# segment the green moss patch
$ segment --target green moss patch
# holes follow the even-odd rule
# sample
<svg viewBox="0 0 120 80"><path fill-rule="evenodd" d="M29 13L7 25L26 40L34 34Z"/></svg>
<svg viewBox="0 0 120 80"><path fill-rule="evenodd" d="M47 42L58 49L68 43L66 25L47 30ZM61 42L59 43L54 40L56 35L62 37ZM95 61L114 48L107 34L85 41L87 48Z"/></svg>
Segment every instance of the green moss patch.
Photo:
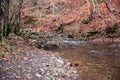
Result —
<svg viewBox="0 0 120 80"><path fill-rule="evenodd" d="M106 35L112 33L116 33L117 31L117 24L115 24L110 27L106 27L104 30L104 32Z"/></svg>
<svg viewBox="0 0 120 80"><path fill-rule="evenodd" d="M100 33L99 31L89 31L87 32L82 34L81 36L84 37L90 37Z"/></svg>

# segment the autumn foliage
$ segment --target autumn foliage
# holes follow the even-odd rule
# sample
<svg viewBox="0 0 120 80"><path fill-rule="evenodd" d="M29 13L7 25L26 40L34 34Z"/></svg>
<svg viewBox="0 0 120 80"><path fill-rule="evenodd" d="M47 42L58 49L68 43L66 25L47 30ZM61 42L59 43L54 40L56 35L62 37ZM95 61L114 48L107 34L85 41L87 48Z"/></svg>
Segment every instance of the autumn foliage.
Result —
<svg viewBox="0 0 120 80"><path fill-rule="evenodd" d="M96 8L96 12L93 11L94 8L92 7L94 6L93 3L89 0L87 0L91 2L89 4L84 0L55 0L51 2L46 0L43 4L41 8L42 9L37 9L34 7L38 6L37 4L33 6L30 7L26 6L22 9L21 13L21 17L26 16L32 16L37 17L39 23L38 24L36 23L33 28L36 31L38 31L39 28L43 30L44 31L50 31L51 28L63 23L65 30L75 31L80 33L92 30L97 30L101 31L106 27L104 26L103 25L103 20L104 18L104 21L107 26L107 27L111 27L113 25L112 22L112 14L108 9L106 5L103 0L98 0L100 1L97 7ZM120 10L120 4L119 6L120 0L112 0L112 2L109 1L111 0L106 0L108 6L110 7L111 4L113 11L114 9L114 21L116 25L117 23L119 28L120 20L120 14L119 16ZM90 11L92 15L91 19L89 19L90 17L89 11ZM101 17L98 12L99 11L101 12L102 18ZM84 21L88 21L86 22L84 24ZM42 12L40 11L45 10ZM54 14L53 12L54 9Z"/></svg>

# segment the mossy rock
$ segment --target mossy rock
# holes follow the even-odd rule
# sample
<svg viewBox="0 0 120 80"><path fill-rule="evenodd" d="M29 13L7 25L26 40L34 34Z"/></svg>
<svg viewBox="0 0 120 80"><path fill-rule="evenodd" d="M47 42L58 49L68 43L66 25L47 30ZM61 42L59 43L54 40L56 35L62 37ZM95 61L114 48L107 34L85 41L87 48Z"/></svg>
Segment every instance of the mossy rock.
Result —
<svg viewBox="0 0 120 80"><path fill-rule="evenodd" d="M100 33L99 31L89 31L87 32L82 34L82 37L90 37Z"/></svg>

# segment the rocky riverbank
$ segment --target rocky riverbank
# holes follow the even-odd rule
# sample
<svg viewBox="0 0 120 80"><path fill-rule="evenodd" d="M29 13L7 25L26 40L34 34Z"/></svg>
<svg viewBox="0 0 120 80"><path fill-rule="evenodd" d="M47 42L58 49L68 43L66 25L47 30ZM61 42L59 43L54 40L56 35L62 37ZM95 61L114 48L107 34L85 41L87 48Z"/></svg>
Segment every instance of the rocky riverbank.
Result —
<svg viewBox="0 0 120 80"><path fill-rule="evenodd" d="M21 45L21 43L19 46L15 45L13 45L17 47L16 51L15 49L12 53L6 53L5 55L1 55L0 58L0 80L77 80L78 75L77 72L76 68L70 66L70 63L66 60L62 58L61 58L59 54L54 54L53 52L41 50L35 48L31 48L25 45Z"/></svg>

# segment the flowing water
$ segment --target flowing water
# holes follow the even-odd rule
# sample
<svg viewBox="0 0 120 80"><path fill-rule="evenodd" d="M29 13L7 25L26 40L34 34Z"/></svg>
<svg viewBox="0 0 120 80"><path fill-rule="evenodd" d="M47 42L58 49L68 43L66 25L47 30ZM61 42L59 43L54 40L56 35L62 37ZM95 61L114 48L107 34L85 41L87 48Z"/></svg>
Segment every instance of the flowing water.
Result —
<svg viewBox="0 0 120 80"><path fill-rule="evenodd" d="M84 42L82 43L78 43L78 45L74 44L68 44L68 46L67 47L63 47L55 51L55 52L59 52L63 58L67 59L71 62L70 66L76 67L78 70L79 75L79 79L77 80L120 80L120 43L111 43L89 42Z"/></svg>

